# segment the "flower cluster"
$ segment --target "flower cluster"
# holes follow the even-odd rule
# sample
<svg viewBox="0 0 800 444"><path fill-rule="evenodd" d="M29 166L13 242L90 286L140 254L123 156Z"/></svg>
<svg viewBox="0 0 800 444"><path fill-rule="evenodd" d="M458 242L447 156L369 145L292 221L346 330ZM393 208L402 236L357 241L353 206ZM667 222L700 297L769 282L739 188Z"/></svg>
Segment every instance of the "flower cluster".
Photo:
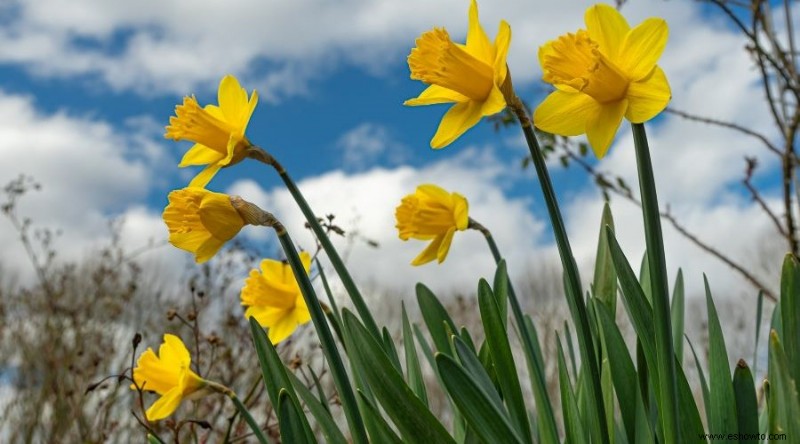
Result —
<svg viewBox="0 0 800 444"><path fill-rule="evenodd" d="M665 108L671 97L669 83L657 62L666 45L668 31L665 21L651 18L632 28L613 6L594 5L585 12L586 28L561 36L540 46L538 54L544 81L555 88L534 111L533 124L545 132L567 136L585 135L598 158L603 158L611 145L623 118L638 124L653 118ZM165 138L195 143L183 157L178 167L205 166L185 188L170 192L163 216L171 244L193 254L197 263L207 262L247 224L272 226L285 235L285 228L270 214L236 196L231 196L205 189L218 171L248 158L274 159L251 143L244 133L259 99L256 90L249 95L234 76L223 76L218 89L218 104L202 106L194 96L185 97L166 127ZM427 89L403 104L411 106L451 103L429 144L437 150L452 143L483 118L511 108L532 136L528 118L513 90L506 61L511 39L510 26L502 20L493 42L480 25L476 0L470 1L466 42L455 43L446 29L436 27L420 35L407 59L411 78L426 83ZM311 255L288 249L294 270L288 263L264 258L257 269L251 270L239 294L246 319L254 319L268 331L268 339L275 345L285 340L299 327L312 319L308 304L318 310L317 303L301 291L301 284L308 294ZM446 260L455 232L473 228L489 233L469 216L467 198L432 184L424 184L402 199L394 214L400 239L430 241L426 248L410 262L413 266ZM146 411L147 420L156 421L172 414L183 400L204 395L209 388L219 391L221 386L204 378L191 368L190 353L179 337L167 333L157 355L149 347L139 358L133 373L133 388L161 395ZM307 203L295 196L301 206Z"/></svg>

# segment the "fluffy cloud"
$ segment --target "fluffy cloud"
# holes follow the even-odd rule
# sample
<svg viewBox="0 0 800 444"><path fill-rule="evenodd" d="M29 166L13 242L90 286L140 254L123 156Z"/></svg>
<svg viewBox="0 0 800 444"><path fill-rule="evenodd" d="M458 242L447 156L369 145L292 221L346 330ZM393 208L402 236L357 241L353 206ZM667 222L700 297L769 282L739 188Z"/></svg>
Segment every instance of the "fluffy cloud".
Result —
<svg viewBox="0 0 800 444"><path fill-rule="evenodd" d="M335 214L337 223L364 238L376 241L380 247L373 249L358 241L353 242L334 236L335 243L347 258L350 270L359 281L376 285L384 289L411 295L414 283L421 281L438 290L474 291L479 276L491 278L494 268L493 260L482 235L473 230L456 233L448 258L442 265L432 264L414 268L408 264L426 246L426 242L411 240L404 242L398 239L393 212L403 196L414 191L418 184L435 183L446 189L460 192L469 199L470 216L491 229L502 252L510 260L512 273L520 275L527 257L550 247L541 247L544 225L528 211L529 201L507 198L498 183L497 177L507 166L492 156L490 151L470 148L447 162L438 162L419 169L404 167L392 169L374 169L353 175L337 171L301 181L299 186L317 215ZM306 249L313 249L314 241L309 231L303 229L304 219L287 191L281 188L265 190L253 181L246 180L235 183L228 192L238 194L275 214L288 228L296 243ZM253 237L262 239L273 234L261 229L252 229L247 232Z"/></svg>
<svg viewBox="0 0 800 444"><path fill-rule="evenodd" d="M0 93L0 155L4 160L0 165L0 181L5 185L22 174L33 177L42 187L41 191L32 191L19 201L17 212L21 218L30 218L35 226L61 232L55 244L61 258L74 259L88 253L88 248L109 237L108 217L129 212L136 217L130 229L136 230L136 226L151 226L159 215L140 209L130 209L129 205L145 197L166 160L156 141L148 135L151 127L149 119L133 119L127 122L127 130L114 127L108 123L65 113L44 114L37 110L33 97ZM15 231L7 218L1 217L0 222L0 242L4 247L0 252L0 262L11 267L13 272L27 276L30 272L26 257Z"/></svg>
<svg viewBox="0 0 800 444"><path fill-rule="evenodd" d="M342 164L346 169L362 170L369 166L374 165L382 160L392 165L396 165L402 162L409 153L407 147L392 139L388 128L383 125L372 123L363 123L348 131L339 138L336 145L342 152Z"/></svg>
<svg viewBox="0 0 800 444"><path fill-rule="evenodd" d="M335 2L304 0L290 2L246 0L200 3L188 0L157 1L147 0L130 4L100 0L74 0L67 9L57 0L9 0L0 9L6 18L0 28L0 62L26 66L30 72L45 76L93 76L116 90L131 90L146 94L181 93L203 87L211 89L222 74L233 72L268 94L271 99L308 93L308 82L341 65L356 65L374 73L405 71L403 60L419 33L434 26L445 26L455 39L463 39L466 29L467 0L424 1L350 0ZM594 2L582 0L539 3L513 1L480 3L481 20L492 37L500 20L509 20L514 33L508 61L519 84L530 82L539 75L535 52L538 46L564 32L581 27L583 11ZM624 11L633 24L650 15L663 16L673 24L673 35L679 36L697 23L697 5L652 0L627 4ZM268 75L263 72L264 65L270 67Z"/></svg>

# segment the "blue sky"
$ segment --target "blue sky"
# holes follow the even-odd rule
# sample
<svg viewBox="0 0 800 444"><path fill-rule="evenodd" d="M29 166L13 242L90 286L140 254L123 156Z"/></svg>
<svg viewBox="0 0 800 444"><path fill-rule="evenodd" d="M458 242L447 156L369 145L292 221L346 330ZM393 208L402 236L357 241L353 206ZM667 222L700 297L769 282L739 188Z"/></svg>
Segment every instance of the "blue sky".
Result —
<svg viewBox="0 0 800 444"><path fill-rule="evenodd" d="M409 79L405 58L417 35L433 26L446 26L457 41L463 39L468 4L466 0L421 1L238 1L221 4L184 1L145 1L130 5L100 0L77 0L66 10L55 0L11 1L0 7L0 165L2 184L24 172L44 183L44 191L25 200L22 209L38 223L65 231L58 245L65 260L84 257L106 237L103 228L107 217L125 216L125 243L132 248L167 235L159 216L169 190L184 186L192 174L175 166L188 144L163 140L163 126L183 95L195 93L201 103L216 102L216 86L223 74L235 74L247 90L258 89L261 99L248 127L248 138L271 151L300 183L319 215L334 211L346 230L357 230L381 243L378 251L357 245L349 257L359 278L406 293L418 279L436 288L472 289L479 275L491 274L491 263L482 240L476 233L459 233L446 264L414 268L407 265L425 244L399 242L393 229L393 207L419 183L434 182L468 196L473 216L493 229L518 279L556 258L533 170L520 170L519 161L526 152L518 127L496 132L484 121L446 149L433 152L427 144L447 106L407 108L401 102L420 93L424 85ZM744 155L757 155L762 163L759 177L771 206L779 202L772 186L777 164L753 143L733 133L665 116L648 125L661 198L686 225L739 260L758 258L777 267L783 251L768 248L773 237L768 220L739 189ZM743 49L744 41L717 16L693 2L633 1L622 10L632 25L653 14L668 19L672 39L660 63L671 81L674 107L752 126L774 137L755 74ZM480 3L481 21L492 38L502 17L510 23L513 32L509 64L520 96L534 105L545 93L535 55L539 44L580 27L588 1L539 2L506 0ZM602 197L580 170L564 170L554 161L551 168L576 253L586 278L591 275ZM242 164L218 174L210 188L243 195L283 218L301 246L311 247L300 217L272 172L254 164ZM729 270L665 227L670 269L686 268L689 288L700 289L700 271L707 271L725 290L751 292ZM618 199L613 202L622 244L635 262L644 252L639 209ZM610 154L597 166L634 184L636 176L629 125L623 124ZM0 242L13 246L0 253L0 260L22 275L29 273L5 220L0 220ZM186 253L167 248L152 253L151 262L181 270L189 258ZM268 233L247 229L244 238L268 250Z"/></svg>

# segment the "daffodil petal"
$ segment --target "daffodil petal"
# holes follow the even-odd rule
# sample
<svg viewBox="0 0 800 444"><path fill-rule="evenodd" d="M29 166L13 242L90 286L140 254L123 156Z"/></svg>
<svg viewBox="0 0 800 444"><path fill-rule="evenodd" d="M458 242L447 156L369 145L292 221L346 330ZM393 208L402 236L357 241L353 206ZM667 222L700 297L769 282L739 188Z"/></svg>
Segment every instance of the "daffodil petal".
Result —
<svg viewBox="0 0 800 444"><path fill-rule="evenodd" d="M307 251L303 251L299 253L299 255L300 259L306 273L307 276L310 273L311 261L311 256Z"/></svg>
<svg viewBox="0 0 800 444"><path fill-rule="evenodd" d="M641 80L652 72L666 45L668 37L668 27L665 20L658 18L648 18L629 32L622 44L616 63L623 72L633 81Z"/></svg>
<svg viewBox="0 0 800 444"><path fill-rule="evenodd" d="M289 267L287 263L280 261L269 259L265 259L261 261L260 266L261 271L265 280L274 283L285 283L289 274Z"/></svg>
<svg viewBox="0 0 800 444"><path fill-rule="evenodd" d="M443 148L451 143L469 129L479 122L482 116L482 103L473 101L458 103L451 107L443 117L436 133L431 141L431 147L435 149Z"/></svg>
<svg viewBox="0 0 800 444"><path fill-rule="evenodd" d="M490 66L494 58L495 52L492 47L489 39L482 27L479 21L477 4L475 0L471 0L468 16L468 28L466 40L466 48L469 53Z"/></svg>
<svg viewBox="0 0 800 444"><path fill-rule="evenodd" d="M194 177L188 186L191 187L199 187L204 188L211 180L217 172L221 169L222 165L219 163L210 164Z"/></svg>
<svg viewBox="0 0 800 444"><path fill-rule="evenodd" d="M465 102L469 100L469 98L455 91L436 85L430 85L417 97L405 101L403 105L410 106L416 106L457 102Z"/></svg>
<svg viewBox="0 0 800 444"><path fill-rule="evenodd" d="M193 146L186 152L178 166L182 167L198 165L205 165L217 162L225 157L225 156L215 150L198 143Z"/></svg>
<svg viewBox="0 0 800 444"><path fill-rule="evenodd" d="M614 7L604 4L597 4L587 9L584 19L590 38L598 44L600 51L610 59L615 60L620 51L621 46L626 36L630 30L630 27L626 20Z"/></svg>
<svg viewBox="0 0 800 444"><path fill-rule="evenodd" d="M137 385L141 388L147 391L154 391L162 395L178 384L180 375L178 369L167 365L158 358L151 348L148 348L138 359L133 372L133 377Z"/></svg>
<svg viewBox="0 0 800 444"><path fill-rule="evenodd" d="M256 90L253 90L251 94L250 98L248 102L248 107L242 119L241 125L241 131L244 132L255 109L257 105L259 96Z"/></svg>
<svg viewBox="0 0 800 444"><path fill-rule="evenodd" d="M628 106L625 117L633 123L642 123L651 119L661 112L667 105L671 98L671 93L669 84L665 74L661 68L656 66L651 75L639 82L634 82L630 84L627 92Z"/></svg>
<svg viewBox="0 0 800 444"><path fill-rule="evenodd" d="M162 361L169 365L173 365L179 368L188 366L191 361L190 353L181 339L175 335L169 334L165 334L163 338L164 342L160 348L159 355Z"/></svg>
<svg viewBox="0 0 800 444"><path fill-rule="evenodd" d="M182 391L180 387L176 386L160 397L146 412L147 421L157 421L171 415L179 406L182 398Z"/></svg>
<svg viewBox="0 0 800 444"><path fill-rule="evenodd" d="M486 99L481 105L481 111L480 109L481 116L490 116L498 113L505 109L506 105L505 97L499 87L495 84L490 92L489 96Z"/></svg>
<svg viewBox="0 0 800 444"><path fill-rule="evenodd" d="M502 85L506 78L507 74L507 65L506 60L511 38L511 29L509 25L505 20L501 20L495 40L495 57L493 65L494 69L494 80L496 85Z"/></svg>
<svg viewBox="0 0 800 444"><path fill-rule="evenodd" d="M437 257L438 263L442 263L445 259L449 251L455 231L455 226L446 232L443 237L438 249L437 253Z"/></svg>
<svg viewBox="0 0 800 444"><path fill-rule="evenodd" d="M581 93L573 93L556 90L549 95L536 109L533 117L535 126L546 132L566 136L575 136L585 133L588 119L597 112L600 104L589 96Z"/></svg>
<svg viewBox="0 0 800 444"><path fill-rule="evenodd" d="M445 235L439 235L434 238L431 242L417 257L412 260L411 265L416 266L422 265L437 259L439 248Z"/></svg>
<svg viewBox="0 0 800 444"><path fill-rule="evenodd" d="M298 325L295 319L291 316L283 316L274 323L269 326L268 337L273 344L278 344L290 336L296 329Z"/></svg>
<svg viewBox="0 0 800 444"><path fill-rule="evenodd" d="M196 263L200 264L206 262L210 259L221 249L225 242L212 237L199 247L195 253L195 259Z"/></svg>
<svg viewBox="0 0 800 444"><path fill-rule="evenodd" d="M209 238L209 234L207 232L199 231L193 231L185 233L171 233L169 237L169 241L173 246L186 251L194 252L198 250L202 244L206 242Z"/></svg>
<svg viewBox="0 0 800 444"><path fill-rule="evenodd" d="M422 184L417 187L415 194L423 195L428 200L443 202L449 201L450 197L450 193L438 186L434 184Z"/></svg>
<svg viewBox="0 0 800 444"><path fill-rule="evenodd" d="M285 316L287 310L268 306L259 305L249 306L245 313L245 318L254 317L261 326L266 327L273 325Z"/></svg>
<svg viewBox="0 0 800 444"><path fill-rule="evenodd" d="M469 222L468 211L468 202L465 197L458 193L453 193L453 200L454 208L453 212L457 230L465 230L467 227Z"/></svg>
<svg viewBox="0 0 800 444"><path fill-rule="evenodd" d="M587 137L590 144L598 159L602 159L610 147L618 130L627 107L627 100L621 100L621 101L604 104L588 119L586 130Z"/></svg>
<svg viewBox="0 0 800 444"><path fill-rule="evenodd" d="M219 107L225 116L225 121L236 128L240 128L246 123L245 119L250 117L246 114L250 107L248 102L247 93L234 76L227 75L221 80L218 91L218 99Z"/></svg>
<svg viewBox="0 0 800 444"><path fill-rule="evenodd" d="M236 210L231 203L228 195L217 193L209 193L201 202L198 214L203 225L215 238L224 241L230 240L239 232L244 225L243 221Z"/></svg>

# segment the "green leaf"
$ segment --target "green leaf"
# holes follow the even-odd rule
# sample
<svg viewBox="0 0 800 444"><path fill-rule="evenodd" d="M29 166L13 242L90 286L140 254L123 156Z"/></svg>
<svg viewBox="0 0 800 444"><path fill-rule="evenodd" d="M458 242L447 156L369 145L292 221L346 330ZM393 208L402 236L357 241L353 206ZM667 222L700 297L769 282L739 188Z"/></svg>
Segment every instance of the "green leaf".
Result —
<svg viewBox="0 0 800 444"><path fill-rule="evenodd" d="M318 400L325 410L330 414L330 409L327 397L324 392L320 379L316 373L311 366L307 366L307 368L311 374L312 378L314 382L314 387L316 388L318 396ZM290 373L293 385L294 385L296 380L292 379L293 374Z"/></svg>
<svg viewBox="0 0 800 444"><path fill-rule="evenodd" d="M562 408L566 438L568 443L585 443L589 442L588 436L584 430L575 395L572 390L563 351L560 340L557 335L558 362L559 382L562 404Z"/></svg>
<svg viewBox="0 0 800 444"><path fill-rule="evenodd" d="M508 334L504 326L504 322L501 316L497 300L487 282L481 278L478 287L478 299L481 316L492 359L500 386L513 423L519 433L526 441L530 441L531 435L527 412L508 338Z"/></svg>
<svg viewBox="0 0 800 444"><path fill-rule="evenodd" d="M755 328L755 338L753 356L753 368L752 373L756 375L758 374L757 367L758 369L758 349L762 319L764 295L763 291L759 291L757 302L757 306Z"/></svg>
<svg viewBox="0 0 800 444"><path fill-rule="evenodd" d="M609 309L612 314L616 314L617 284L617 277L608 246L607 233L604 227L609 226L613 230L614 226L614 222L608 202L605 202L601 219L601 225L598 242L595 265L593 285L592 284L593 295L603 302Z"/></svg>
<svg viewBox="0 0 800 444"><path fill-rule="evenodd" d="M698 356L692 343L687 337L686 339L689 345L695 361L696 367L700 381L701 388L705 409L706 415L706 419L707 423L711 423L710 399L710 395L708 386L705 375L700 363Z"/></svg>
<svg viewBox="0 0 800 444"><path fill-rule="evenodd" d="M800 381L800 265L794 255L787 254L783 264L781 280L781 313L783 333L780 337L785 351L789 373L793 380Z"/></svg>
<svg viewBox="0 0 800 444"><path fill-rule="evenodd" d="M292 373L287 373L294 389L298 395L315 419L317 424L328 443L333 444L346 444L347 441L332 417L327 405L315 397L311 391L297 376ZM315 377L316 384L319 386L318 378Z"/></svg>
<svg viewBox="0 0 800 444"><path fill-rule="evenodd" d="M540 442L547 444L553 444L558 443L558 436L555 422L555 418L547 389L543 358L537 333L530 316L525 315L520 329L523 337L523 344L528 344L525 351L533 394L536 405L538 431Z"/></svg>
<svg viewBox="0 0 800 444"><path fill-rule="evenodd" d="M574 375L578 374L575 355L574 350L572 335L570 331L568 322L566 320L564 321L565 337L566 339L568 352L570 360L571 368Z"/></svg>
<svg viewBox="0 0 800 444"><path fill-rule="evenodd" d="M456 443L450 435L405 382L402 376L391 363L380 343L376 341L354 315L347 310L343 310L343 321L355 346L351 353L358 356L359 362L364 364L361 369L375 395L402 435L404 442L424 444L431 443Z"/></svg>
<svg viewBox="0 0 800 444"><path fill-rule="evenodd" d="M382 330L382 335L384 350L386 351L391 363L392 363L399 372L402 372L402 368L399 360L399 356L392 337L385 325Z"/></svg>
<svg viewBox="0 0 800 444"><path fill-rule="evenodd" d="M458 331L454 323L445 309L430 289L419 282L416 287L417 300L424 320L436 348L440 352L450 354L449 339L448 341L449 333L453 333ZM450 332L446 331L449 327Z"/></svg>
<svg viewBox="0 0 800 444"><path fill-rule="evenodd" d="M401 301L401 307L403 327L403 338L407 377L408 384L413 391L426 407L428 406L427 393L421 368L417 354L413 335L411 327L404 304Z"/></svg>
<svg viewBox="0 0 800 444"><path fill-rule="evenodd" d="M758 413L758 406L753 376L745 361L740 359L735 369L733 379L733 384L736 401L737 413L738 432L740 436L749 437L754 437L751 439L743 439L738 442L754 444L759 444L759 439L754 438L759 434Z"/></svg>
<svg viewBox="0 0 800 444"><path fill-rule="evenodd" d="M507 268L505 260L501 259L497 264L493 285L494 294L497 301L500 312L500 316L503 321L504 328L507 328L508 311L509 283L509 278L507 274Z"/></svg>
<svg viewBox="0 0 800 444"><path fill-rule="evenodd" d="M454 359L447 355L440 353L435 357L438 368L443 377L445 387L459 410L466 419L472 430L486 443L497 443L520 444L524 442L501 409L491 400L491 395L462 367L458 365Z"/></svg>
<svg viewBox="0 0 800 444"><path fill-rule="evenodd" d="M374 426L370 428L370 437L372 442L379 443L402 444L403 442L391 428L390 426L381 415L378 408L369 397L359 390L356 391L361 400L365 417Z"/></svg>
<svg viewBox="0 0 800 444"><path fill-rule="evenodd" d="M619 329L612 318L608 308L605 304L599 304L593 301L591 305L597 313L606 346L607 358L611 368L611 374L620 407L620 411L627 438L630 443L635 443L636 416L637 385L632 383L637 377L633 361Z"/></svg>
<svg viewBox="0 0 800 444"><path fill-rule="evenodd" d="M487 395L490 401L494 403L500 411L503 411L503 402L497 391L495 384L484 366L480 361L475 353L469 347L465 342L458 337L454 336L453 340L456 353L463 368L471 375L474 380L483 390Z"/></svg>
<svg viewBox="0 0 800 444"><path fill-rule="evenodd" d="M679 268L673 290L671 306L672 338L675 354L679 364L683 365L684 348L683 344L685 311L684 290L684 282L682 270Z"/></svg>
<svg viewBox="0 0 800 444"><path fill-rule="evenodd" d="M797 385L791 376L787 356L776 332L772 331L770 335L769 375L771 399L768 404L771 424L770 433L781 434L786 438L791 439L796 436L800 436L800 399L798 395ZM797 340L797 338L790 339Z"/></svg>
<svg viewBox="0 0 800 444"><path fill-rule="evenodd" d="M710 433L725 434L738 429L737 423L736 402L732 384L728 356L723 334L713 300L706 276L704 275L708 316L709 352L709 389L710 401L709 429Z"/></svg>
<svg viewBox="0 0 800 444"><path fill-rule="evenodd" d="M312 432L308 429L309 436L306 432L306 427L304 426L305 418L298 406L287 390L282 388L279 393L278 408L279 424L282 442L291 443L317 443Z"/></svg>
<svg viewBox="0 0 800 444"><path fill-rule="evenodd" d="M249 322L257 354L262 370L262 374L270 399L278 412L281 425L286 420L298 422L287 426L293 428L297 425L306 436L314 437L305 415L300 415L299 417L285 418L281 416L280 400L281 392L292 398L293 403L299 405L295 391L285 367L271 342L268 338L264 330L253 317L250 317Z"/></svg>

